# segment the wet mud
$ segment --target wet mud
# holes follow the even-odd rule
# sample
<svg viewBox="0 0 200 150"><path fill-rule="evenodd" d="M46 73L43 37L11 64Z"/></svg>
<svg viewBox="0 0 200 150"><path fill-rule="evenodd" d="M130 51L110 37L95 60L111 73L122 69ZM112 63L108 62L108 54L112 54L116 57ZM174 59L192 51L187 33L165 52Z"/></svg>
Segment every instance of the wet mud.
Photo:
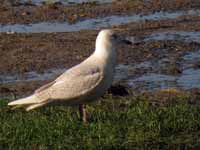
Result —
<svg viewBox="0 0 200 150"><path fill-rule="evenodd" d="M196 22L199 17L200 17L200 10L199 9L195 10L187 10L181 11L167 12L163 11L151 13L146 15L138 14L126 15L122 16L118 15L114 15L98 18L93 18L79 21L79 22L72 24L71 24L67 22L43 22L27 24L13 24L0 25L0 32L17 33L15 32L22 33L39 33L43 32L47 33L58 32L72 32L84 30L96 30L102 28L108 28L113 26L117 26L122 24L126 24L126 26L129 22L131 24L136 23L141 25L141 22L150 23L151 25L152 21L156 21L156 22L160 21L160 24L167 20L168 21L167 23L179 20L180 21L181 21L186 18L184 17L190 15L190 18L194 17Z"/></svg>
<svg viewBox="0 0 200 150"><path fill-rule="evenodd" d="M116 68L116 74L113 88L109 90L113 95L117 91L127 91L120 86L129 87L129 93L160 91L168 89L175 89L192 92L195 88L198 92L200 81L200 2L197 0L164 1L158 0L150 1L117 1L110 3L99 3L97 2L66 5L60 3L36 5L14 4L5 4L0 7L0 14L5 14L0 16L0 55L0 96L10 95L17 96L25 95L32 92L38 87L52 80L65 70L81 62L94 51L95 43L95 39L100 29L105 28L113 28L121 34L126 36L133 43L130 45L119 45L117 49L118 55L118 65ZM8 25L24 25L28 24L32 26L37 23L51 22L60 23L67 21L72 26L79 22L89 19L99 19L100 25L104 16L110 19L104 21L104 26L98 26L98 21L93 27L83 28L76 31L71 30L47 32L43 30L36 29L34 33L28 30L19 30L19 33L15 30L2 30ZM127 22L113 23L114 19L109 16L117 15L117 17L136 15L138 19L134 18L133 20L127 19ZM166 15L156 16L157 11L166 13ZM48 23L43 26L48 28ZM174 17L168 17L169 13ZM84 25L79 26L84 27Z"/></svg>
<svg viewBox="0 0 200 150"><path fill-rule="evenodd" d="M13 1L1 0L0 15L1 13L0 19L0 23L4 24L27 23L46 21L60 21L64 22L67 21L71 23L74 23L78 21L86 19L91 18L103 17L113 15L123 15L135 13L141 13L146 14L151 12L162 11L172 11L181 10L194 9L199 8L200 4L199 0L173 0L169 2L168 0L155 0L145 1L137 0L131 1L133 0L120 1L116 0L111 3L106 3L102 4L97 2L89 2L77 4L78 5L67 6L57 2L52 4L45 4L40 6L34 5L26 5L22 4L17 1Z"/></svg>

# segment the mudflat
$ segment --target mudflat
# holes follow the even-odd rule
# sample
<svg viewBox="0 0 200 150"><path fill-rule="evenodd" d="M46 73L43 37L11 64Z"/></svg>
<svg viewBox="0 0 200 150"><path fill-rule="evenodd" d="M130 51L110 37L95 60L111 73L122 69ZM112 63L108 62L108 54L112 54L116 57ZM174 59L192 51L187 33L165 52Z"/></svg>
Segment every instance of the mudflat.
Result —
<svg viewBox="0 0 200 150"><path fill-rule="evenodd" d="M67 22L72 25L78 22L92 18L102 18L108 16L127 16L135 14L139 14L141 17L149 14L153 14L157 12L173 12L188 11L180 16L169 19L146 19L141 21L109 26L109 28L113 28L121 34L127 35L132 40L132 44L128 46L122 45L118 46L118 63L123 65L134 66L146 62L155 62L151 67L135 67L129 70L129 76L139 77L147 73L156 73L168 75L181 75L185 69L191 68L196 69L200 69L200 63L198 60L194 62L189 62L185 57L191 53L198 53L200 46L198 39L200 32L200 14L194 11L199 9L200 3L198 0L182 0L178 1L156 0L148 1L144 2L135 0L137 1L117 1L110 3L102 3L92 2L70 5L65 5L61 3L45 4L43 5L25 4L17 2L9 3L2 2L3 4L0 8L0 23L3 27L9 24L22 24L26 25L42 22ZM0 32L0 72L2 80L0 84L0 93L8 93L13 91L18 95L31 92L36 88L52 79L42 80L28 80L27 73L33 72L39 74L43 74L49 70L69 68L81 62L92 53L95 47L95 41L97 34L101 28L93 30L88 29L72 32L32 33L28 32L23 33L7 32ZM24 80L15 80L18 82L10 82L10 80L2 81L7 76L13 76Z"/></svg>

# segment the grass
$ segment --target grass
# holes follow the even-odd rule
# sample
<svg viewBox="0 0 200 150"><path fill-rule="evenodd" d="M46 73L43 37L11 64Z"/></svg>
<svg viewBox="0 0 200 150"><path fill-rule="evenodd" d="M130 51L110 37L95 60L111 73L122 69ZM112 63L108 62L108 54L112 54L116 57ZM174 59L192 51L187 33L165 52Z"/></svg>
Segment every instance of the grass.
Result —
<svg viewBox="0 0 200 150"><path fill-rule="evenodd" d="M196 105L192 105L183 100L185 98L178 97L174 100L179 101L165 106L153 106L146 98L138 97L108 97L88 106L88 110L90 113L90 119L89 124L83 125L79 120L79 115L76 107L48 107L35 110L31 112L26 112L21 109L15 110L11 110L6 106L7 102L6 100L0 100L0 149L38 149L42 150L51 149L68 149L72 150L79 149L83 149L87 150L94 149L172 149L180 149L184 148L193 149L200 147L200 106Z"/></svg>

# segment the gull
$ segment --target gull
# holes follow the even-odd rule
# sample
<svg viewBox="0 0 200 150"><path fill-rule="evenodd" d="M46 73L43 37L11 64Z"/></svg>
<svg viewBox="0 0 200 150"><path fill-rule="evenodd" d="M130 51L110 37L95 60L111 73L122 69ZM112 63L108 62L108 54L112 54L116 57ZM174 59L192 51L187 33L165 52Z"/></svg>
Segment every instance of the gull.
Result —
<svg viewBox="0 0 200 150"><path fill-rule="evenodd" d="M80 116L83 122L87 122L86 109L86 104L95 100L102 96L111 85L113 80L116 62L116 45L120 42L130 44L132 43L121 36L117 35L113 30L105 29L100 31L96 39L95 51L85 60L81 63L67 70L53 81L43 86L38 89L31 95L27 97L8 103L9 106L21 106L25 107L27 111L44 106L53 105L68 105L66 106L75 105L79 105Z"/></svg>

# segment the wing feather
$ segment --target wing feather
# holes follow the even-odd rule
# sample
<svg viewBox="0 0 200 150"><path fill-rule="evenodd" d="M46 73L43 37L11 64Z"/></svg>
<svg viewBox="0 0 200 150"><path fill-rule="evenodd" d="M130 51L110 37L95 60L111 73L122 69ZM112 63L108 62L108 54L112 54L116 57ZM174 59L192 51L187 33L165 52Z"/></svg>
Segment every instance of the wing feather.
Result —
<svg viewBox="0 0 200 150"><path fill-rule="evenodd" d="M43 91L49 88L54 84L56 83L56 81L52 81L52 82L46 84L42 86L36 90L35 89L35 93L38 93Z"/></svg>
<svg viewBox="0 0 200 150"><path fill-rule="evenodd" d="M65 76L62 75L62 78L58 78L56 81L56 82L51 88L51 98L54 99L73 99L81 96L90 92L91 91L102 81L103 75L102 71L97 67L92 67L83 71L82 70L76 71L73 73L65 74ZM57 83L59 83L60 84L55 84Z"/></svg>

